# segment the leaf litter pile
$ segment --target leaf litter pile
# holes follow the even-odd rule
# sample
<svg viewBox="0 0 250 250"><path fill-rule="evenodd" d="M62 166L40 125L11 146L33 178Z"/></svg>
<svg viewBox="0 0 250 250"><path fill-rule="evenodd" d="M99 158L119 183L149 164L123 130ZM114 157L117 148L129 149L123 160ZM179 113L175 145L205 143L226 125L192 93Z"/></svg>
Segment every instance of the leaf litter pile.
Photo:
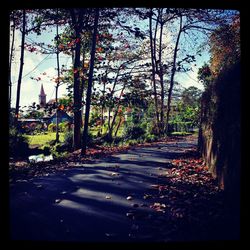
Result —
<svg viewBox="0 0 250 250"><path fill-rule="evenodd" d="M151 185L142 198L150 205L142 204L140 206L147 206L153 211L144 215L138 210L131 210L127 213L127 217L133 221L130 235L134 240L163 241L196 240L214 240L221 239L221 231L224 223L227 219L224 208L223 195L223 191L216 185L216 181L208 171L208 167L204 165L203 161L197 157L172 160L171 167L168 163L168 169L157 168L164 171L158 175L159 184Z"/></svg>

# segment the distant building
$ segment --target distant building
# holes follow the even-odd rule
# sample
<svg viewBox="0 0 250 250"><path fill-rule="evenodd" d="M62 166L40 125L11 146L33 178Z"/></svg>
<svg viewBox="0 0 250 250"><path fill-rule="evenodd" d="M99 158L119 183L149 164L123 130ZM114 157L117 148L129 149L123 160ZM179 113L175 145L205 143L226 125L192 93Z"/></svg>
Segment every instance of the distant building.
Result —
<svg viewBox="0 0 250 250"><path fill-rule="evenodd" d="M52 99L47 102L46 101L46 96L42 83L39 97L39 103L40 107L44 109L48 103L50 105L54 103L55 103L55 99ZM73 123L73 118L64 111L63 110L59 110L57 113L58 113L58 123L64 122L67 121L71 123ZM53 114L49 115L48 114L43 117L42 120L43 122L48 123L46 124L52 123L56 124L56 112L54 110Z"/></svg>
<svg viewBox="0 0 250 250"><path fill-rule="evenodd" d="M39 96L39 103L40 107L44 108L46 105L46 95L44 91L43 85L42 83L41 88Z"/></svg>
<svg viewBox="0 0 250 250"><path fill-rule="evenodd" d="M68 121L67 122L73 123L73 118L66 113L65 111L61 110L60 109L57 113L58 117L58 123L64 122ZM47 119L47 123L52 123L56 124L56 111L52 116Z"/></svg>

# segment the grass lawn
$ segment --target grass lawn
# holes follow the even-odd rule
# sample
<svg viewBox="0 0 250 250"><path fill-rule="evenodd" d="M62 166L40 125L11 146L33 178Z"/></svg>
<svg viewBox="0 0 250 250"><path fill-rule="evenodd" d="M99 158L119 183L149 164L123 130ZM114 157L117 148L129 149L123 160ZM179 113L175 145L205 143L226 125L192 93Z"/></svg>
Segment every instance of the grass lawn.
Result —
<svg viewBox="0 0 250 250"><path fill-rule="evenodd" d="M100 127L93 127L89 129L89 131L93 136L97 136L98 132L100 129ZM124 125L122 124L119 129L117 135L117 137L122 137L124 133ZM103 134L101 135L105 135L107 133L108 129L106 126L104 129L103 127ZM116 129L116 125L113 132L114 133Z"/></svg>
<svg viewBox="0 0 250 250"><path fill-rule="evenodd" d="M49 143L50 141L55 140L56 134L55 132L48 132L48 134L31 135L25 135L26 138L28 138L29 144L30 146L35 145L44 145ZM65 133L59 133L59 138L60 142L62 142L64 141L64 137Z"/></svg>

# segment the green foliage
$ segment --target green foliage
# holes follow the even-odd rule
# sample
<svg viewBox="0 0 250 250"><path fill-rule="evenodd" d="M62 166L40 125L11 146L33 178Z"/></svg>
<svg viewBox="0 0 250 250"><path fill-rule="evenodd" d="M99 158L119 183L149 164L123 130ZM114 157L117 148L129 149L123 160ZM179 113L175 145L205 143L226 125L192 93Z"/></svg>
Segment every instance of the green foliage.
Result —
<svg viewBox="0 0 250 250"><path fill-rule="evenodd" d="M208 64L206 62L200 69L199 67L198 74L198 80L203 83L204 87L207 88L211 82L212 80L212 73L210 68Z"/></svg>
<svg viewBox="0 0 250 250"><path fill-rule="evenodd" d="M9 133L9 155L12 157L18 157L27 156L29 153L29 149L27 139L22 134L18 133L17 133L16 129L12 128L10 128Z"/></svg>
<svg viewBox="0 0 250 250"><path fill-rule="evenodd" d="M168 132L189 132L193 130L192 122L188 122L176 121L172 121L170 122L169 123L170 129L169 129L170 131Z"/></svg>
<svg viewBox="0 0 250 250"><path fill-rule="evenodd" d="M64 136L64 143L70 148L68 149L72 149L73 143L73 131L68 131L70 132L66 132Z"/></svg>
<svg viewBox="0 0 250 250"><path fill-rule="evenodd" d="M28 113L23 117L26 118L39 119L43 117L44 116L44 112L42 112L37 110L31 109L33 110L29 110Z"/></svg>
<svg viewBox="0 0 250 250"><path fill-rule="evenodd" d="M51 132L55 132L56 130L56 124L52 123L51 122L48 126L48 131Z"/></svg>
<svg viewBox="0 0 250 250"><path fill-rule="evenodd" d="M43 125L41 124L37 124L35 125L34 134L38 134L41 133L42 129L43 129Z"/></svg>
<svg viewBox="0 0 250 250"><path fill-rule="evenodd" d="M127 145L132 146L139 144L138 143L138 141L134 139L129 140L127 141Z"/></svg>
<svg viewBox="0 0 250 250"><path fill-rule="evenodd" d="M55 145L50 148L51 153L53 156L53 157L58 159L66 157L68 154L68 147L64 144L60 143L56 143Z"/></svg>
<svg viewBox="0 0 250 250"><path fill-rule="evenodd" d="M157 136L153 134L146 134L146 136L144 140L146 142L152 142L156 140L157 138Z"/></svg>
<svg viewBox="0 0 250 250"><path fill-rule="evenodd" d="M100 121L100 111L99 113L97 109L93 109L95 110L92 110L90 117L89 124L90 127L94 127L97 126L98 121Z"/></svg>
<svg viewBox="0 0 250 250"><path fill-rule="evenodd" d="M201 90L195 87L191 86L192 87L187 88L182 92L181 99L177 102L175 107L170 118L169 127L169 132L187 132L192 131L194 127L198 127L199 126L200 118L200 108Z"/></svg>
<svg viewBox="0 0 250 250"><path fill-rule="evenodd" d="M127 139L138 139L144 136L145 135L145 131L141 126L137 125L133 125L126 127L124 137Z"/></svg>
<svg viewBox="0 0 250 250"><path fill-rule="evenodd" d="M196 87L192 86L191 87L185 88L183 91L181 96L181 100L183 104L188 106L193 107L199 106L201 94L202 94L202 91Z"/></svg>
<svg viewBox="0 0 250 250"><path fill-rule="evenodd" d="M69 129L69 122L67 121L63 122L62 122L58 124L58 127L60 132L64 132L64 133L68 131Z"/></svg>

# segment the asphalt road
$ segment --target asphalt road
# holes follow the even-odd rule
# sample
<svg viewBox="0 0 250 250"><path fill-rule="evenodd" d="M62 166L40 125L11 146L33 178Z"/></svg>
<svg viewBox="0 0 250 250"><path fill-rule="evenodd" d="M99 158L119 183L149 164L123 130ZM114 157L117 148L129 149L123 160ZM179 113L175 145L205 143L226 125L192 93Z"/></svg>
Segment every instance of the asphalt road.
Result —
<svg viewBox="0 0 250 250"><path fill-rule="evenodd" d="M140 147L121 154L115 154L106 158L96 160L91 164L72 163L76 167L52 175L19 181L10 185L10 234L12 240L53 241L100 242L167 241L171 240L165 235L163 239L159 231L166 230L168 219L167 215L155 211L149 207L155 200L146 198L154 195L156 191L150 186L164 182L159 176L170 167L168 163L173 159L179 157L189 149L196 146L197 141L182 141L163 143L145 148Z"/></svg>

